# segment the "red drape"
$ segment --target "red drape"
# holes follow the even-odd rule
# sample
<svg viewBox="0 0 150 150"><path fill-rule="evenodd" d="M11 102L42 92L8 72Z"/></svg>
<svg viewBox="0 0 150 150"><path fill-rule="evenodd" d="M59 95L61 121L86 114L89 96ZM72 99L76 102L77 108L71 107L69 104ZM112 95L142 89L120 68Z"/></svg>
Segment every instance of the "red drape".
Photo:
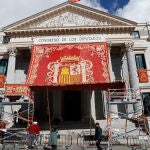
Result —
<svg viewBox="0 0 150 150"><path fill-rule="evenodd" d="M3 88L4 87L5 79L5 75L0 75L0 88Z"/></svg>
<svg viewBox="0 0 150 150"><path fill-rule="evenodd" d="M34 45L32 49L32 53L29 70L28 73L27 81L26 83L30 86L60 86L77 85L100 84L109 83L110 81L109 71L108 48L108 44L106 43L88 43L84 44L76 44L44 45Z"/></svg>
<svg viewBox="0 0 150 150"><path fill-rule="evenodd" d="M22 84L5 84L5 95L8 96L16 96L29 95L30 97L30 87L29 89L28 85Z"/></svg>
<svg viewBox="0 0 150 150"><path fill-rule="evenodd" d="M138 72L139 82L144 83L145 82L149 82L147 70L145 69L138 69Z"/></svg>

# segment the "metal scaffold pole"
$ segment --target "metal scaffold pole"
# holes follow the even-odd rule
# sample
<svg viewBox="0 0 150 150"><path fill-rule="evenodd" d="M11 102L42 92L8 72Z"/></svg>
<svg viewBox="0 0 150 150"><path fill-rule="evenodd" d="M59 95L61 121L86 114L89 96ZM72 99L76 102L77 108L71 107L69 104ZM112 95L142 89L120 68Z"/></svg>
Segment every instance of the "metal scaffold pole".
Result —
<svg viewBox="0 0 150 150"><path fill-rule="evenodd" d="M47 99L48 109L49 121L49 130L51 130L51 123L50 110L50 102L48 90L48 86L47 89Z"/></svg>
<svg viewBox="0 0 150 150"><path fill-rule="evenodd" d="M111 120L110 107L110 96L109 92L110 92L108 89L108 94L106 106L107 112L107 123L108 137L109 135L108 140L108 150L112 150L112 135L111 124Z"/></svg>

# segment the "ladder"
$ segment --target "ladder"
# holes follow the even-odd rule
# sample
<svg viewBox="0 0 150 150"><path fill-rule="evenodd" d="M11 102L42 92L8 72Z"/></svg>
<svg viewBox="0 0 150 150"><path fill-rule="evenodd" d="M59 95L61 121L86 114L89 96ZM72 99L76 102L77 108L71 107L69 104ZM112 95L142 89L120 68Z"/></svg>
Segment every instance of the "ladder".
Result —
<svg viewBox="0 0 150 150"><path fill-rule="evenodd" d="M140 106L142 110L142 114L139 116L137 112L137 117L135 119L136 122L135 123L139 129L139 134L140 136L143 132L146 136L149 132L148 130L146 118L144 112L144 107L142 102L141 101L141 105L137 106L137 108L138 110Z"/></svg>

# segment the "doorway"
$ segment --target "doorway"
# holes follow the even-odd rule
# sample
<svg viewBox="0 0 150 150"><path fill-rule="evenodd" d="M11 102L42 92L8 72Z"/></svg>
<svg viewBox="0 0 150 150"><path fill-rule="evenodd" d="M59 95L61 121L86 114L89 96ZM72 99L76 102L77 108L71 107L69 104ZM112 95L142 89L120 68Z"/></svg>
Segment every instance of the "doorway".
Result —
<svg viewBox="0 0 150 150"><path fill-rule="evenodd" d="M63 117L64 121L80 121L81 119L81 91L63 91Z"/></svg>

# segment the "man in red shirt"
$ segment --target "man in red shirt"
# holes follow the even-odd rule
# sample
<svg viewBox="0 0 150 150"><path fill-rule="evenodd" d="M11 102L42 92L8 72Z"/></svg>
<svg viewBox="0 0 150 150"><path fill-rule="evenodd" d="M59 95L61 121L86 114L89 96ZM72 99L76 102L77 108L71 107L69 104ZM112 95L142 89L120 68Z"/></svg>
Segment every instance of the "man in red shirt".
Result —
<svg viewBox="0 0 150 150"><path fill-rule="evenodd" d="M40 134L40 125L39 127L38 122L32 122L30 126L27 128L29 135L28 149L31 149L35 147L38 139L38 135Z"/></svg>

